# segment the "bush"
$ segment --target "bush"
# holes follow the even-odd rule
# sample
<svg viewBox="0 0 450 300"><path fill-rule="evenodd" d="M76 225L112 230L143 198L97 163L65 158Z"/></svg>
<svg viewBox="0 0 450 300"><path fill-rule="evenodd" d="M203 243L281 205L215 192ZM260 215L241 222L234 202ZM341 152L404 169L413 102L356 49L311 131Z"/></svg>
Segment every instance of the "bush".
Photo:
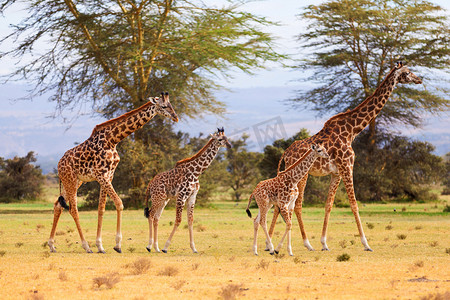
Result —
<svg viewBox="0 0 450 300"><path fill-rule="evenodd" d="M350 255L346 253L342 253L344 254L337 256L337 261L342 262L342 261L346 261L350 260Z"/></svg>

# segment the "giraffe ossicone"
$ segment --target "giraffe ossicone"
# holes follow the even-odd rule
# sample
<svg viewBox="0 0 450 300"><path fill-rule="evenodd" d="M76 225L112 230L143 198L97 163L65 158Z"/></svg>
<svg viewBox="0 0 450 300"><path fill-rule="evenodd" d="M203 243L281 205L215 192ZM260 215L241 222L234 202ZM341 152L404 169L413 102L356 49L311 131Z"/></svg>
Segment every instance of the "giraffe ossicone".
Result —
<svg viewBox="0 0 450 300"><path fill-rule="evenodd" d="M119 142L151 120L157 114L170 118L177 123L178 117L170 102L168 93L162 93L160 97L152 97L142 106L113 119L107 121L96 126L87 140L66 152L58 163L58 173L60 184L63 188L59 197L54 204L54 218L48 243L51 252L56 252L54 242L57 224L63 209L68 209L74 220L81 240L82 246L87 253L93 253L85 239L80 224L77 203L77 191L83 182L97 181L100 185L100 193L98 211L98 221L96 243L99 253L105 253L101 239L103 215L104 215L107 195L113 200L117 211L116 243L114 250L121 253L121 245L122 237L121 228L123 205L122 201L115 191L111 183L113 178L114 172L120 160L116 147Z"/></svg>
<svg viewBox="0 0 450 300"><path fill-rule="evenodd" d="M148 218L149 226L149 242L146 248L149 253L153 247L156 252L160 252L158 241L158 225L159 219L165 207L170 199L176 198L176 217L173 229L162 251L166 253L176 230L181 222L183 208L187 202L187 213L190 242L190 246L193 252L197 254L193 236L193 215L196 198L200 186L199 181L199 177L209 166L222 146L230 149L231 145L224 133L223 127L213 134L206 145L191 157L182 160L176 163L175 167L167 171L158 174L149 182L146 192L146 207L144 210L144 216ZM151 205L149 208L149 201L151 198Z"/></svg>

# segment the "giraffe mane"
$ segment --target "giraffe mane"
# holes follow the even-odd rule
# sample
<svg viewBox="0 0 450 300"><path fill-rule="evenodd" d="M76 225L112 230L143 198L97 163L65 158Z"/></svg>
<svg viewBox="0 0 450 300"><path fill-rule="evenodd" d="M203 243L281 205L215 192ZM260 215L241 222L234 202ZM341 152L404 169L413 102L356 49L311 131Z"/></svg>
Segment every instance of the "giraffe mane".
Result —
<svg viewBox="0 0 450 300"><path fill-rule="evenodd" d="M188 158L186 158L177 162L176 165L177 166L183 163L188 162L189 162L196 159L197 158L206 151L206 150L213 141L215 139L211 138L196 154Z"/></svg>
<svg viewBox="0 0 450 300"><path fill-rule="evenodd" d="M294 168L304 160L307 156L308 155L314 150L310 149L307 152L293 164L291 166L284 170L278 173L280 174L285 173L293 169Z"/></svg>
<svg viewBox="0 0 450 300"><path fill-rule="evenodd" d="M328 126L333 121L343 116L349 115L350 114L357 110L362 106L366 104L377 92L386 80L391 77L391 76L395 71L399 69L399 68L395 67L394 67L381 83L379 85L375 91L356 107L353 109L348 109L347 111L339 113L329 119L325 122L324 127ZM399 66L401 68L403 65Z"/></svg>
<svg viewBox="0 0 450 300"><path fill-rule="evenodd" d="M115 123L126 118L140 110L141 110L151 105L155 105L153 103L149 101L141 106L126 113L122 115L104 122L99 124L95 126L91 134L91 136L95 133L99 131L105 127L113 123Z"/></svg>

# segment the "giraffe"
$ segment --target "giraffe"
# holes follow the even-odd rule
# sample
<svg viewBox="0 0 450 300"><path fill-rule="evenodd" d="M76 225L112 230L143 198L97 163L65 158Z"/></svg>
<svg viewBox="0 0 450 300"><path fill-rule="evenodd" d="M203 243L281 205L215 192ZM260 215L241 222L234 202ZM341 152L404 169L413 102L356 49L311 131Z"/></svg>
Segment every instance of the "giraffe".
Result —
<svg viewBox="0 0 450 300"><path fill-rule="evenodd" d="M325 251L329 250L326 241L328 223L336 192L341 179L343 180L353 214L355 218L361 241L366 251L371 251L362 227L354 191L353 180L353 169L355 154L351 146L354 139L380 112L386 103L397 83L410 83L421 84L422 80L414 74L401 62L397 62L373 94L367 98L355 108L346 112L337 114L329 119L318 133L306 139L294 142L284 153L279 162L278 171L284 159L286 168L291 165L309 149L309 145L321 141L327 150L330 158L318 158L308 173L300 181L298 185L299 195L295 203L294 210L296 214L303 239L304 245L309 251L315 250L310 244L306 235L301 214L304 191L309 174L313 176L325 176L331 173L331 179L325 209L325 214L321 238L322 250ZM271 237L272 235L279 212L277 207L275 209L269 233Z"/></svg>
<svg viewBox="0 0 450 300"><path fill-rule="evenodd" d="M253 197L259 208L258 216L254 220L254 236L253 251L255 255L258 255L257 250L257 236L259 225L263 228L270 253L273 254L274 252L278 254L287 235L287 250L290 256L293 256L291 244L291 230L292 224L291 219L295 201L298 195L298 190L297 186L299 181L306 175L318 157L327 158L329 157L324 147L318 143L318 145L312 144L307 152L299 159L287 169L278 173L276 177L262 181L257 185L250 197L246 211L249 217L252 217L249 207ZM286 230L280 242L274 251L272 242L267 230L266 218L268 212L272 205L278 207L282 216L286 223Z"/></svg>
<svg viewBox="0 0 450 300"><path fill-rule="evenodd" d="M120 141L147 123L157 114L170 118L177 123L178 118L169 100L169 93L161 93L161 97L150 97L148 102L138 108L96 126L87 140L66 152L58 163L58 173L60 180L60 191L61 185L65 188L54 205L54 219L48 243L51 252L56 252L54 242L56 227L63 209L68 209L74 220L84 249L88 253L93 253L85 239L80 224L77 206L77 191L83 182L97 181L100 185L100 193L98 211L98 221L96 241L96 245L99 253L105 253L101 239L103 214L105 210L107 194L114 202L117 213L116 245L113 249L121 254L121 242L122 238L121 227L123 204L112 185L113 176L120 159L116 147ZM65 202L67 198L69 205Z"/></svg>
<svg viewBox="0 0 450 300"><path fill-rule="evenodd" d="M160 252L158 245L158 222L164 208L171 198L176 198L176 217L173 229L162 251L166 253L175 232L181 221L183 208L187 200L187 213L190 241L190 246L193 252L197 253L194 242L193 235L193 212L197 194L200 187L198 178L209 166L221 147L231 148L231 145L224 133L223 127L213 134L205 146L201 149L193 156L177 162L174 168L156 175L150 182L146 191L146 207L143 214L148 218L149 226L149 243L146 248L150 253L152 244L156 252ZM151 206L149 209L149 199L151 199ZM153 227L154 235L152 235L152 225Z"/></svg>

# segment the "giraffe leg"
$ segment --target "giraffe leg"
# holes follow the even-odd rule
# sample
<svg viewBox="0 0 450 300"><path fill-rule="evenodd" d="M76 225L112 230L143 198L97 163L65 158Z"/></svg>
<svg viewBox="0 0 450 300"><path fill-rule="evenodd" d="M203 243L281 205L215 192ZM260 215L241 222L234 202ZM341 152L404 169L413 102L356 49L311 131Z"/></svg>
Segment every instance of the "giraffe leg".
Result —
<svg viewBox="0 0 450 300"><path fill-rule="evenodd" d="M269 231L269 236L272 237L273 237L273 235L277 219L280 211L277 205L274 206L273 216L271 224ZM269 251L269 242L270 241L266 240L266 246L265 251Z"/></svg>
<svg viewBox="0 0 450 300"><path fill-rule="evenodd" d="M261 213L259 209L257 217L255 217L254 222L254 236L253 247L252 249L255 255L258 255L257 248L257 238L260 221L261 215Z"/></svg>
<svg viewBox="0 0 450 300"><path fill-rule="evenodd" d="M337 189L341 180L340 176L335 174L331 174L331 178L328 195L327 198L325 208L325 215L323 225L321 240L322 247L322 251L329 251L329 249L326 242L327 235L327 231L329 219L333 205Z"/></svg>
<svg viewBox="0 0 450 300"><path fill-rule="evenodd" d="M194 253L198 253L195 247L195 245L193 235L193 222L194 206L196 201L196 197L198 192L199 186L196 189L189 198L187 202L187 210L188 226L189 230L190 246L193 252Z"/></svg>
<svg viewBox="0 0 450 300"><path fill-rule="evenodd" d="M269 202L267 198L267 203L266 205L261 205L260 208L259 212L260 222L259 222L266 236L266 240L268 240L269 246L268 244L269 252L269 253L273 255L274 253L274 248L272 243L271 238L267 229L267 215L269 208L270 210L270 206L268 203Z"/></svg>
<svg viewBox="0 0 450 300"><path fill-rule="evenodd" d="M98 209L98 224L97 231L96 244L98 251L98 253L106 253L102 245L102 227L103 215L104 215L107 198L107 194L104 189L100 186L100 193Z"/></svg>
<svg viewBox="0 0 450 300"><path fill-rule="evenodd" d="M115 237L116 244L114 248L113 248L116 252L121 253L121 243L122 239L121 226L122 219L123 205L122 201L115 191L110 181L111 180L108 180L103 177L99 176L96 180L100 183L101 189L102 189L108 194L113 201L116 207L117 215L117 216L116 239Z"/></svg>
<svg viewBox="0 0 450 300"><path fill-rule="evenodd" d="M77 205L76 194L76 190L72 192L72 191L67 190L66 194L69 202L70 203L70 207L69 211L75 222L81 241L83 249L88 253L92 253L92 251L89 246L88 242L86 241L82 231L79 219L79 215Z"/></svg>
<svg viewBox="0 0 450 300"><path fill-rule="evenodd" d="M355 196L353 182L353 174L352 169L348 170L344 170L343 172L343 176L342 176L348 196L350 203L351 208L355 218L359 233L361 241L364 247L365 252L366 251L373 251L368 244L361 222L360 218L359 211Z"/></svg>
<svg viewBox="0 0 450 300"><path fill-rule="evenodd" d="M175 220L174 227L168 239L165 244L164 248L163 248L162 252L167 253L167 250L170 244L176 230L181 222L182 218L182 213L185 202L187 197L183 195L184 196L178 196L177 200L176 209L176 218Z"/></svg>
<svg viewBox="0 0 450 300"><path fill-rule="evenodd" d="M151 249L153 245L154 240L153 239L153 228L154 216L153 218L152 213L150 210L150 214L148 218L149 230L149 242L146 248L148 252L151 252Z"/></svg>
<svg viewBox="0 0 450 300"><path fill-rule="evenodd" d="M61 214L64 209L60 204L58 200L57 200L54 205L54 217L51 231L50 236L48 241L49 249L50 247L50 252L56 252L56 248L54 245L54 241L56 230L57 225Z"/></svg>
<svg viewBox="0 0 450 300"><path fill-rule="evenodd" d="M306 186L308 175L307 173L299 182L297 186L297 191L298 195L295 201L294 211L296 215L300 229L303 241L304 246L310 251L314 251L314 249L311 245L307 237L302 216L302 207L304 195L304 191Z"/></svg>
<svg viewBox="0 0 450 300"><path fill-rule="evenodd" d="M283 217L286 223L286 228L285 232L276 249L275 248L275 253L279 253L280 250L283 244L285 238L287 237L288 243L287 249L290 256L293 256L290 241L291 241L290 234L292 226L292 222L290 218L289 208L285 207L281 207L280 209L280 213Z"/></svg>
<svg viewBox="0 0 450 300"><path fill-rule="evenodd" d="M162 214L163 210L165 206L168 202L168 200L165 201L163 200L160 202L157 203L162 203L162 206L158 208L156 212L153 220L154 238L154 248L157 253L161 252L159 248L158 241L158 228L159 220Z"/></svg>

